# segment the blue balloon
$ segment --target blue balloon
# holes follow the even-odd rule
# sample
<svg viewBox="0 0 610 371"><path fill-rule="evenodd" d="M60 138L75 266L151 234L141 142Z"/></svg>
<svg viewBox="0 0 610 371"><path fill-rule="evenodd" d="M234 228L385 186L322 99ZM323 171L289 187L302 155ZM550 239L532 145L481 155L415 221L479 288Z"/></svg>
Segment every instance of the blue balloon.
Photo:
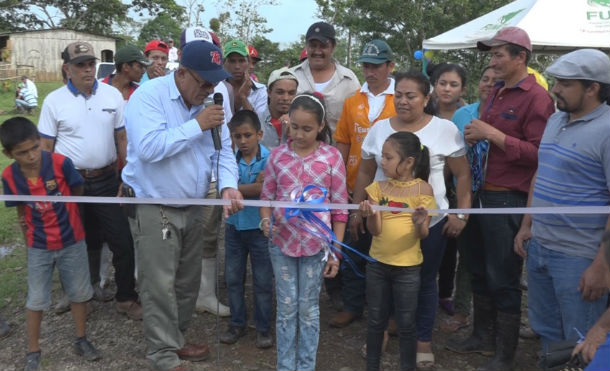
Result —
<svg viewBox="0 0 610 371"><path fill-rule="evenodd" d="M423 54L422 50L416 50L414 53L414 58L417 60L421 60L423 56Z"/></svg>

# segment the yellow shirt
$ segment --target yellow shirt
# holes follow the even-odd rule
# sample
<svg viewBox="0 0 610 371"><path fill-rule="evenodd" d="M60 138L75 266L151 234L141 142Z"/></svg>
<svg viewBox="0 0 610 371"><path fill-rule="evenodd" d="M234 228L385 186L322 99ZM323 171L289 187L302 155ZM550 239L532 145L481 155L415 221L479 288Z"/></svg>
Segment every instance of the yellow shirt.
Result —
<svg viewBox="0 0 610 371"><path fill-rule="evenodd" d="M370 250L370 256L385 264L397 266L414 266L423 263L423 257L420 247L420 241L416 236L411 213L382 211L381 216L382 222L381 233L373 238ZM407 188L419 189L419 184L424 180L416 179L406 182L389 179L388 181L374 182L366 188L369 198L377 204L383 199L381 203L390 206L415 208L421 206L427 209L434 209L436 205L433 195L423 195L418 192L411 192L403 197L387 194L391 191Z"/></svg>

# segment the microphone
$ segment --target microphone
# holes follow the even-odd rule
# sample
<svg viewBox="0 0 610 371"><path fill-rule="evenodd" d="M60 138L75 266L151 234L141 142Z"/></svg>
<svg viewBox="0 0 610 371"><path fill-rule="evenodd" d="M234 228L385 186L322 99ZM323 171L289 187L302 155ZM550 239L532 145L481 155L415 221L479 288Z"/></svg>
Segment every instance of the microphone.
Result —
<svg viewBox="0 0 610 371"><path fill-rule="evenodd" d="M215 127L211 129L211 131L212 137L215 149L216 150L221 150L222 146L222 144L220 138L220 129L219 127ZM216 92L213 97L213 102L214 104L222 106L223 104L223 94Z"/></svg>
<svg viewBox="0 0 610 371"><path fill-rule="evenodd" d="M220 128L217 127L210 129L214 145L215 150L220 150L222 147L220 139L219 129ZM216 96L216 94L220 95L220 100L222 105L222 94L218 93L216 93L213 98L209 96L205 98L203 103L205 108L206 108L215 104Z"/></svg>

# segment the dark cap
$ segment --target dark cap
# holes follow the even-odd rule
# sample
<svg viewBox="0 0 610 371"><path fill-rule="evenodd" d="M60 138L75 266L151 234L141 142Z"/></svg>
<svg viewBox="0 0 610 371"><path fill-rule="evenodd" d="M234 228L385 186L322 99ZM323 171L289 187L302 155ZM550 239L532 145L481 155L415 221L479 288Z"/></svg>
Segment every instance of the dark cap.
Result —
<svg viewBox="0 0 610 371"><path fill-rule="evenodd" d="M335 30L333 26L325 22L316 22L310 26L306 34L306 42L313 39L318 40L326 44L330 40L335 41Z"/></svg>
<svg viewBox="0 0 610 371"><path fill-rule="evenodd" d="M207 82L215 84L232 76L223 69L223 62L221 50L213 44L208 42L189 42L184 46L180 63L181 65L190 69L197 73L202 78Z"/></svg>
<svg viewBox="0 0 610 371"><path fill-rule="evenodd" d="M532 45L529 37L526 31L520 28L516 27L506 27L501 29L496 33L492 39L477 42L477 48L482 51L489 51L492 47L499 46L507 44L514 44L522 47L526 49L531 52L532 50Z"/></svg>
<svg viewBox="0 0 610 371"><path fill-rule="evenodd" d="M69 64L78 63L92 59L97 59L94 54L93 47L87 42L78 41L70 44L65 48L61 55L62 58L66 64L71 63Z"/></svg>
<svg viewBox="0 0 610 371"><path fill-rule="evenodd" d="M360 58L358 59L357 63L362 63L381 64L393 60L393 53L389 45L385 41L376 39L369 42L364 45L363 51Z"/></svg>
<svg viewBox="0 0 610 371"><path fill-rule="evenodd" d="M605 84L610 84L610 59L607 55L600 51L595 49L580 49L564 55L559 58L550 66L546 69L546 73L557 78L564 79L590 80Z"/></svg>
<svg viewBox="0 0 610 371"><path fill-rule="evenodd" d="M153 63L149 59L145 57L141 50L136 47L132 45L126 45L118 50L115 55L115 64L119 64L133 62L137 62L145 66L149 66Z"/></svg>

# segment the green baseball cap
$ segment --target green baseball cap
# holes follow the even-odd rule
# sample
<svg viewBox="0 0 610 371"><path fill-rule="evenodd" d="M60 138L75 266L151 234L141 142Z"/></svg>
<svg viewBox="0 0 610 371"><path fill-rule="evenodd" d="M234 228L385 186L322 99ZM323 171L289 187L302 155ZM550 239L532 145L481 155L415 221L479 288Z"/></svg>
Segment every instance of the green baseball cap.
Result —
<svg viewBox="0 0 610 371"><path fill-rule="evenodd" d="M133 62L135 61L145 66L149 66L153 63L146 57L145 57L141 50L136 47L132 45L126 45L118 50L115 55L115 63L118 64Z"/></svg>
<svg viewBox="0 0 610 371"><path fill-rule="evenodd" d="M243 41L237 40L232 40L224 44L223 51L223 57L226 58L229 54L233 53L237 53L245 57L248 57L249 55L248 49L246 45Z"/></svg>
<svg viewBox="0 0 610 371"><path fill-rule="evenodd" d="M386 42L382 40L377 39L369 42L365 44L361 57L358 59L357 63L363 63L380 64L393 60L393 53L391 48Z"/></svg>

